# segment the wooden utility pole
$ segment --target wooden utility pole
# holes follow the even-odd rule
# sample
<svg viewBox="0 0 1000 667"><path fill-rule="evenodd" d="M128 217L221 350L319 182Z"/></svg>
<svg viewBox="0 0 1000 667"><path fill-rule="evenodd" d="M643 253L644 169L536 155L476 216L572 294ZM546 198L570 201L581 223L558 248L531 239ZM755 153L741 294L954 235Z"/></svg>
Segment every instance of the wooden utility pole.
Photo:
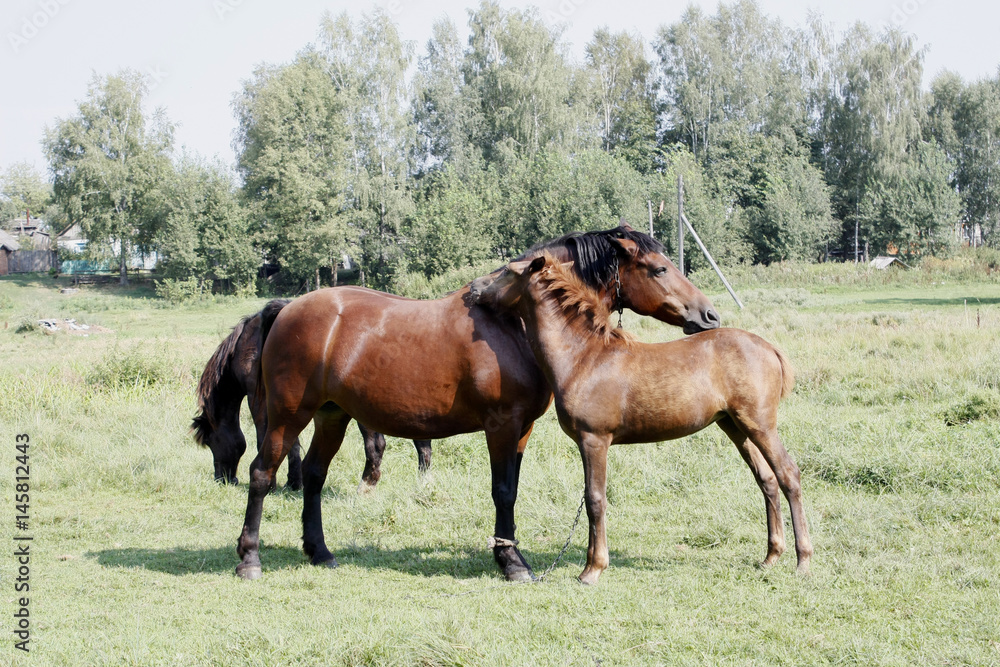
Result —
<svg viewBox="0 0 1000 667"><path fill-rule="evenodd" d="M684 234L683 211L683 179L682 175L678 175L678 267L682 273L686 275L684 264Z"/></svg>
<svg viewBox="0 0 1000 667"><path fill-rule="evenodd" d="M651 238L655 238L654 235L653 220L652 205L651 200L647 200L648 209L649 213L649 235Z"/></svg>
<svg viewBox="0 0 1000 667"><path fill-rule="evenodd" d="M689 231L706 258L723 283L725 287L740 309L744 307L742 303L695 230L691 224L687 219L683 211L683 185L682 176L678 175L678 211L679 267L683 274L683 240L685 227Z"/></svg>

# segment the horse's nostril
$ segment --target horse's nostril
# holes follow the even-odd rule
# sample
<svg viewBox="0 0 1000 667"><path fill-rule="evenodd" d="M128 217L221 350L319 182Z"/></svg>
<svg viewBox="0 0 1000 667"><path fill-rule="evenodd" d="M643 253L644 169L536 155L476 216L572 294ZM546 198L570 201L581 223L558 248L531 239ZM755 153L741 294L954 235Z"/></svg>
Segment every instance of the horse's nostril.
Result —
<svg viewBox="0 0 1000 667"><path fill-rule="evenodd" d="M705 311L704 317L707 323L713 323L717 325L720 321L718 313L714 309L710 308Z"/></svg>

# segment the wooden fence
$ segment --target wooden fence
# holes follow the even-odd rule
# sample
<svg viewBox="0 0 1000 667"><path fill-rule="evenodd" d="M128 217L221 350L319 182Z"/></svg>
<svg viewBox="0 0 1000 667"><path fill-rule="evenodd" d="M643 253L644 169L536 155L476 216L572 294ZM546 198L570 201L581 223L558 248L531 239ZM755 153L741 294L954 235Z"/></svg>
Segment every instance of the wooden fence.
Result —
<svg viewBox="0 0 1000 667"><path fill-rule="evenodd" d="M46 272L58 266L56 256L56 252L48 250L17 250L10 255L8 269L10 273Z"/></svg>

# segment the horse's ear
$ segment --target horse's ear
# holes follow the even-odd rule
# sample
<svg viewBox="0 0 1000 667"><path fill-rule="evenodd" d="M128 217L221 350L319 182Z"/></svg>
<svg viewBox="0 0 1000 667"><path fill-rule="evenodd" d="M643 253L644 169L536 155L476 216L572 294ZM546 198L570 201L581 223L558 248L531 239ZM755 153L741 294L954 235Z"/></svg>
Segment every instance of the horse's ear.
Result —
<svg viewBox="0 0 1000 667"><path fill-rule="evenodd" d="M526 260L512 262L507 265L507 269L513 273L517 275L523 275L528 270L530 266L533 262Z"/></svg>
<svg viewBox="0 0 1000 667"><path fill-rule="evenodd" d="M528 273L532 273L536 272L540 270L545 266L546 262L546 258L543 254L542 256L536 257L531 263L528 268Z"/></svg>
<svg viewBox="0 0 1000 667"><path fill-rule="evenodd" d="M624 218L620 218L620 228L627 232L633 232L635 231Z"/></svg>
<svg viewBox="0 0 1000 667"><path fill-rule="evenodd" d="M620 255L627 256L631 258L637 257L639 250L638 244L633 240L625 238L616 238L612 237L608 240L613 244Z"/></svg>

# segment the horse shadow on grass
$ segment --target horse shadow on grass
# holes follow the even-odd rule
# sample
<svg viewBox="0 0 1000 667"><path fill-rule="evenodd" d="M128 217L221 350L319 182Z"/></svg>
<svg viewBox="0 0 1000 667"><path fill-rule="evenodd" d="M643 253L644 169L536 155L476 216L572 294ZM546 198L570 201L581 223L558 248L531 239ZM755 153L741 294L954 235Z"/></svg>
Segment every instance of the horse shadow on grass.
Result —
<svg viewBox="0 0 1000 667"><path fill-rule="evenodd" d="M449 576L460 579L473 579L488 575L500 576L492 555L485 547L481 550L451 546L418 547L397 549L386 549L375 546L345 545L334 551L340 565L351 565L375 571L387 569L422 577ZM124 569L143 569L179 576L201 573L233 573L239 561L232 546L213 548L121 548L89 552L86 557L95 559L102 567ZM313 567L300 549L289 546L272 546L262 545L261 554L265 573L307 567ZM654 570L668 566L669 557L635 558L612 552L611 561L616 567ZM523 553L539 574L556 559L559 551L535 551L524 549ZM582 568L586 558L586 546L573 546L567 552L559 567L569 564Z"/></svg>

